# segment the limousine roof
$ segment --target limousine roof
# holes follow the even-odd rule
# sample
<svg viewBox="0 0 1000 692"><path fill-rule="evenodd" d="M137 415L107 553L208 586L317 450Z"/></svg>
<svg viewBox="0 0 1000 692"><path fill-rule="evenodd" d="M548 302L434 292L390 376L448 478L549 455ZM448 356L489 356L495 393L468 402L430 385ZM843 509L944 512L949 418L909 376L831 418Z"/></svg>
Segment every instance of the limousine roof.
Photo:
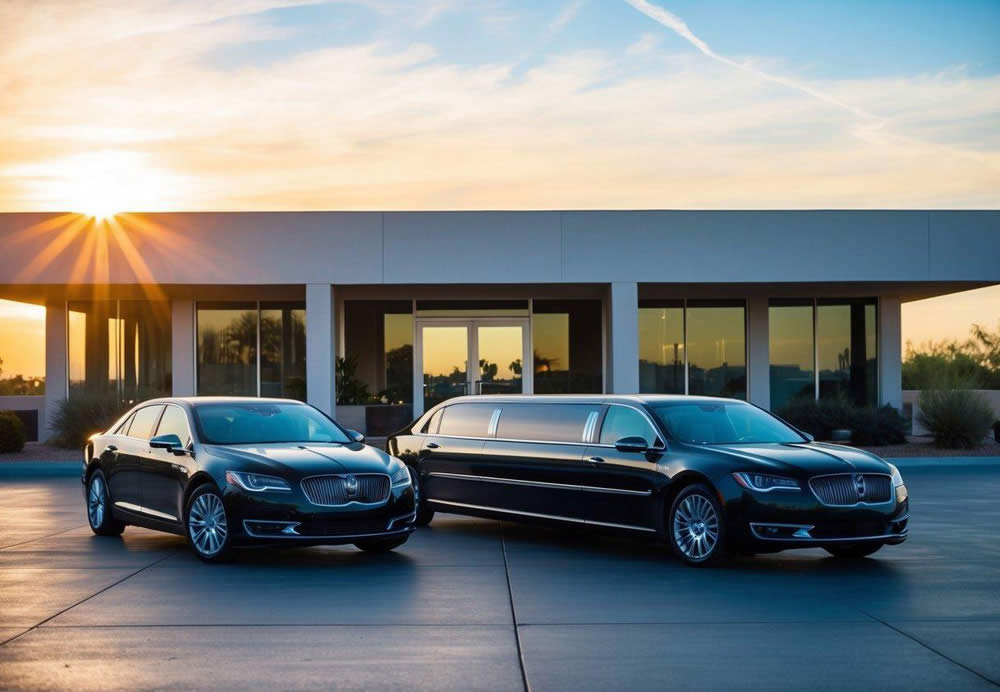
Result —
<svg viewBox="0 0 1000 692"><path fill-rule="evenodd" d="M718 397L674 394L645 394L627 395L605 394L555 394L533 395L521 394L523 395L468 395L451 398L441 403L448 405L460 402L483 403L489 402L502 403L630 403L643 403L651 405L668 402L723 402L746 403L741 400Z"/></svg>

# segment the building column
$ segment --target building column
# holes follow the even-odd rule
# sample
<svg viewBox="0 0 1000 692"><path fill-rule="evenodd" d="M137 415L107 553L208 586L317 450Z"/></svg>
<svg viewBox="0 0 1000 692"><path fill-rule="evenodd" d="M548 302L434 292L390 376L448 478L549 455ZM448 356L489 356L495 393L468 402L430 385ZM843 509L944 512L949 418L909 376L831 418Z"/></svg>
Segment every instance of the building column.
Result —
<svg viewBox="0 0 1000 692"><path fill-rule="evenodd" d="M173 396L193 396L197 394L196 379L196 325L195 302L191 300L171 300L171 375Z"/></svg>
<svg viewBox="0 0 1000 692"><path fill-rule="evenodd" d="M336 400L335 363L338 339L333 286L329 284L306 284L306 360L307 402L331 416L335 416Z"/></svg>
<svg viewBox="0 0 1000 692"><path fill-rule="evenodd" d="M879 401L881 405L888 404L902 412L902 385L901 302L898 297L882 296L879 300L877 336L878 383Z"/></svg>
<svg viewBox="0 0 1000 692"><path fill-rule="evenodd" d="M67 309L65 301L46 303L45 324L45 397L43 417L39 422L39 440L48 440L52 435L51 423L60 404L68 396L68 336Z"/></svg>
<svg viewBox="0 0 1000 692"><path fill-rule="evenodd" d="M639 393L638 301L637 282L613 282L610 291L610 384L609 389L610 393L627 394Z"/></svg>
<svg viewBox="0 0 1000 692"><path fill-rule="evenodd" d="M769 345L769 306L767 297L754 297L747 300L747 371L748 401L765 409L770 409L770 368Z"/></svg>

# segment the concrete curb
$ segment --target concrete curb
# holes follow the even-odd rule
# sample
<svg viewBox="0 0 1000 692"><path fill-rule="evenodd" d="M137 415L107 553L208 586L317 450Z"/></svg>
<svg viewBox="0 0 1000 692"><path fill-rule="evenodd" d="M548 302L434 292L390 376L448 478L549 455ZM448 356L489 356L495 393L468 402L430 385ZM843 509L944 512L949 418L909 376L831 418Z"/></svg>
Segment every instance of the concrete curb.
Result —
<svg viewBox="0 0 1000 692"><path fill-rule="evenodd" d="M953 467L981 467L1000 466L1000 457L906 457L896 458L886 457L886 460L902 469L936 468Z"/></svg>
<svg viewBox="0 0 1000 692"><path fill-rule="evenodd" d="M80 477L82 470L82 462L73 461L0 461L0 479L71 477Z"/></svg>

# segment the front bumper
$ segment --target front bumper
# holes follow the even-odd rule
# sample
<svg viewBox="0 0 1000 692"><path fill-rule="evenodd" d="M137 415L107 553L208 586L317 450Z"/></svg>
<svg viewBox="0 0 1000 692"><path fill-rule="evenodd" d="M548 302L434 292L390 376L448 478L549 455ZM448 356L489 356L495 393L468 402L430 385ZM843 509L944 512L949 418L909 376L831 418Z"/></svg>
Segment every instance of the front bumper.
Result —
<svg viewBox="0 0 1000 692"><path fill-rule="evenodd" d="M850 507L825 505L809 490L760 493L736 487L731 489L728 498L724 497L726 509L727 527L734 542L750 547L756 552L769 552L789 549L819 547L858 543L900 544L908 538L909 500L905 485L894 489L894 497L888 502L876 504L860 504Z"/></svg>
<svg viewBox="0 0 1000 692"><path fill-rule="evenodd" d="M348 544L356 541L404 536L415 530L416 507L412 486L391 489L388 499L376 506L353 503L340 507L326 507L313 504L299 491L251 493L228 485L223 494L228 515L234 519L231 523L235 526L234 543L239 545L270 544L318 545L323 544Z"/></svg>

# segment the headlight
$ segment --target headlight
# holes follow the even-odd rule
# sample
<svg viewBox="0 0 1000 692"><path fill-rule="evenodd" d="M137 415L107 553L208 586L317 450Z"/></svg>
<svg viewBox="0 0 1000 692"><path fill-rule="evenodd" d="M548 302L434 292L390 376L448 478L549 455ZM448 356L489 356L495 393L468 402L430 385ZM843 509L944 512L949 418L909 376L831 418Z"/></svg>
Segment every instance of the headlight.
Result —
<svg viewBox="0 0 1000 692"><path fill-rule="evenodd" d="M234 471L226 471L226 480L230 483L250 492L275 491L290 491L290 486L286 481L278 477L253 473Z"/></svg>
<svg viewBox="0 0 1000 692"><path fill-rule="evenodd" d="M774 490L801 490L799 482L795 479L773 475L749 472L740 472L732 474L736 481L743 487L761 492L768 492Z"/></svg>
<svg viewBox="0 0 1000 692"><path fill-rule="evenodd" d="M900 473L900 472L896 466L892 464L887 462L888 466L890 467L893 486L895 488L899 487L904 485L904 482Z"/></svg>
<svg viewBox="0 0 1000 692"><path fill-rule="evenodd" d="M408 467L404 464L400 463L399 467L391 471L391 483L394 488L409 486L411 483L411 478Z"/></svg>

